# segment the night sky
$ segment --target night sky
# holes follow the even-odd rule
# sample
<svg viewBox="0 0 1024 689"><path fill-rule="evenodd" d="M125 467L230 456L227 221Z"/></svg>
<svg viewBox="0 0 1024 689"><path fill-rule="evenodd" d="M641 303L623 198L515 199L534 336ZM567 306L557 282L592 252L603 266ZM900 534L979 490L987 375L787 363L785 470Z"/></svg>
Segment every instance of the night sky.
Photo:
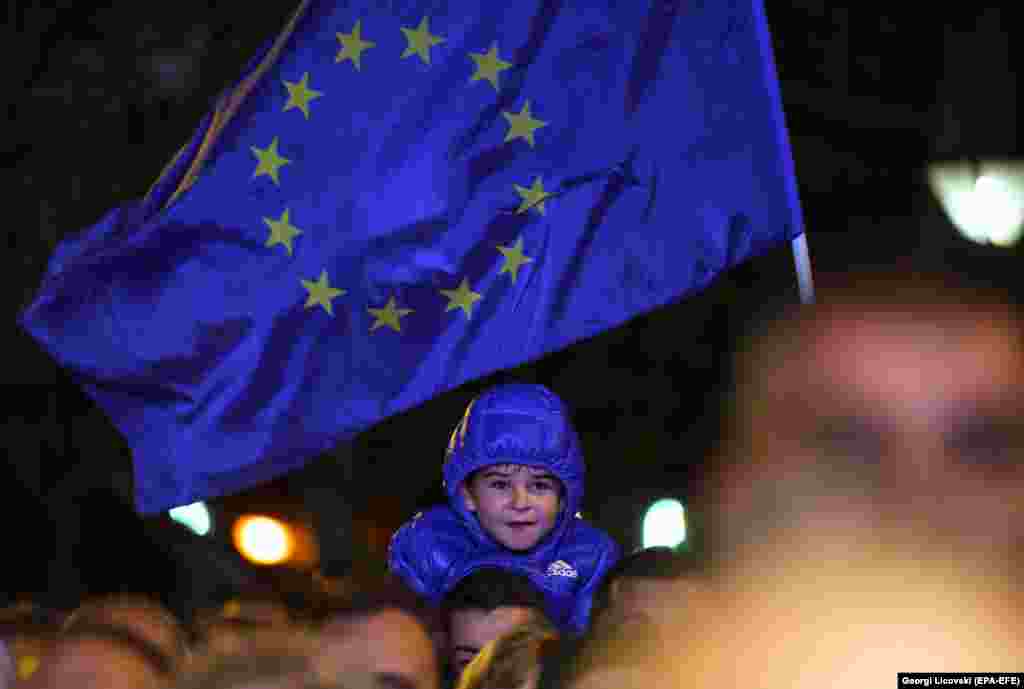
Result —
<svg viewBox="0 0 1024 689"><path fill-rule="evenodd" d="M59 595L47 578L47 563L58 557L80 573L85 590L148 587L174 589L176 573L191 567L186 556L150 542L152 534L171 530L161 519L144 524L129 508L130 456L115 431L58 367L13 325L16 314L32 297L54 245L121 202L142 196L224 86L234 79L262 41L276 33L295 5L290 1L141 3L119 0L102 9L67 1L44 3L16 2L9 12L8 113L3 146L9 250L4 253L12 356L6 379L7 456L1 485L17 567L6 567L3 590L73 597L71 584ZM926 187L924 171L929 159L1018 155L1016 77L1005 27L1014 23L1006 10L920 8L913 3L857 3L849 9L807 0L767 3L814 269L821 273L868 265L946 263L964 255L983 262L995 282L1011 284L1018 257L972 247L958 237ZM356 547L366 548L368 524L377 524L377 539L419 509L441 499L440 469L448 434L473 394L498 380L527 380L550 385L572 407L588 461L587 515L632 547L643 505L666 494L685 498L717 432L729 351L751 316L767 306L798 300L789 249L783 248L733 271L705 293L531 365L465 386L367 431L332 461L351 453ZM310 470L216 503L223 511L272 510L300 518L307 486L316 482ZM314 471L331 473L331 458L322 458Z"/></svg>

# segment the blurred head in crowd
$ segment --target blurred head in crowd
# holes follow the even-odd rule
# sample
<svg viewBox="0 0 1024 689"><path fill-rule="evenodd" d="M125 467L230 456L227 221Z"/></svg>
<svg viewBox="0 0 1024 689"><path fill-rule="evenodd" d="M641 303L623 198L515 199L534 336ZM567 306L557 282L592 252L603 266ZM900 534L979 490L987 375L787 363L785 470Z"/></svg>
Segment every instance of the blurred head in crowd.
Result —
<svg viewBox="0 0 1024 689"><path fill-rule="evenodd" d="M293 624L288 608L278 601L265 598L241 598L228 601L222 607L199 611L192 625L197 641L197 651L206 656L229 656L244 655L261 648L272 647L285 637L301 633Z"/></svg>
<svg viewBox="0 0 1024 689"><path fill-rule="evenodd" d="M0 636L3 640L11 664L10 671L20 680L27 679L37 671L42 659L53 645L58 634L63 617L61 613L23 601L0 611Z"/></svg>
<svg viewBox="0 0 1024 689"><path fill-rule="evenodd" d="M618 689L618 683L625 677L641 677L647 688L665 686L692 686L688 683L665 684L666 677L659 677L657 673L659 663L670 658L678 658L682 644L695 629L686 623L684 618L679 618L679 623L672 622L671 632L663 633L655 623L641 616L625 624L611 624L601 623L594 626L567 660L558 675L558 683L554 686L542 675L541 689L582 685L591 686L596 682L599 686Z"/></svg>
<svg viewBox="0 0 1024 689"><path fill-rule="evenodd" d="M357 594L348 604L333 611L321 628L316 661L318 676L324 681L342 680L351 674L371 676L376 687L398 689L438 689L440 678L438 656L433 637L438 621L418 598L393 578L388 577L378 588Z"/></svg>
<svg viewBox="0 0 1024 689"><path fill-rule="evenodd" d="M664 620L671 631L642 637L625 625L590 643L569 685L575 689L624 689L656 686L800 688L818 686L884 686L901 670L964 671L1014 667L1022 650L1021 600L1007 556L1018 548L1024 527L1018 505L1022 487L1020 417L1024 376L1019 319L1002 295L925 276L850 275L844 283L819 279L818 306L800 308L763 328L738 353L735 394L719 456L704 490L714 575L686 595L686 612Z"/></svg>
<svg viewBox="0 0 1024 689"><path fill-rule="evenodd" d="M677 551L668 547L652 547L638 550L620 560L609 572L595 597L595 624L627 624L640 620L657 624L684 611L687 595L702 585L703 577L697 556L688 551Z"/></svg>
<svg viewBox="0 0 1024 689"><path fill-rule="evenodd" d="M562 689L567 686L582 649L589 639L588 635L578 636L562 636L552 641L545 642L542 647L539 662L539 668L537 682L538 689Z"/></svg>
<svg viewBox="0 0 1024 689"><path fill-rule="evenodd" d="M193 673L185 680L177 685L178 689L374 689L373 679L367 675L349 674L340 681L327 683L318 680L312 656L295 648L269 651L243 657L235 656L221 657L201 670Z"/></svg>
<svg viewBox="0 0 1024 689"><path fill-rule="evenodd" d="M463 670L455 689L536 689L540 673L541 656L545 644L555 641L558 636L556 629L546 620L540 617L534 619L519 626L487 643Z"/></svg>
<svg viewBox="0 0 1024 689"><path fill-rule="evenodd" d="M93 598L86 601L66 618L63 625L65 635L80 626L100 625L121 628L129 631L161 653L176 670L187 660L189 648L187 633L176 617L158 602L146 596L133 594L120 594Z"/></svg>
<svg viewBox="0 0 1024 689"><path fill-rule="evenodd" d="M713 498L708 519L719 554L759 543L762 526L796 525L808 517L840 526L855 522L904 531L906 536L963 554L975 551L994 558L1019 553L1024 531L1024 423L1024 354L1020 314L1001 293L955 283L950 276L900 275L853 275L822 283L816 306L805 306L765 328L745 344L737 359L735 396L724 438L723 452L706 493Z"/></svg>
<svg viewBox="0 0 1024 689"><path fill-rule="evenodd" d="M444 598L443 609L448 628L449 647L448 660L450 673L457 676L488 643L527 623L548 622L544 610L544 598L527 577L504 569L488 567L479 569L463 578Z"/></svg>
<svg viewBox="0 0 1024 689"><path fill-rule="evenodd" d="M630 637L621 642L639 662L605 660L605 653L568 684L575 689L647 689L658 686L728 689L755 686L765 689L810 689L823 686L883 687L894 684L897 672L993 672L1017 668L1024 643L1021 631L1021 599L1006 573L976 568L971 561L961 562L919 544L916 550L901 542L880 540L876 529L854 524L825 529L812 523L771 542L774 550L733 561L716 576L712 585L695 593L689 604L696 615L713 622L702 626L678 622L674 644L645 645Z"/></svg>
<svg viewBox="0 0 1024 689"><path fill-rule="evenodd" d="M125 627L103 624L82 622L63 632L49 652L41 658L38 670L23 685L31 689L64 689L72 686L78 689L155 689L168 686L174 679L175 667L163 651L135 632Z"/></svg>

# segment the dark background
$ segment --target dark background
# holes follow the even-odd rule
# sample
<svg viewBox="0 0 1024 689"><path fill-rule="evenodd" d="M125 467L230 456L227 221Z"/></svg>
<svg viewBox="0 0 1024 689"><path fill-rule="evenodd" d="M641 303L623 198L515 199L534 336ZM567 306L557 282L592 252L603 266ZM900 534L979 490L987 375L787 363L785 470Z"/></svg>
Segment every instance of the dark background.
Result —
<svg viewBox="0 0 1024 689"><path fill-rule="evenodd" d="M9 4L3 91L10 96L1 148L4 160L5 310L11 328L4 386L6 459L0 467L0 513L6 513L2 594L31 594L53 605L71 605L84 593L123 589L161 590L173 602L223 599L242 587L284 580L247 570L230 550L224 528L203 543L163 518L141 520L132 512L130 455L106 419L14 323L16 314L34 293L49 255L59 239L94 222L113 205L142 196L223 88L234 79L261 42L278 31L296 3L292 0L151 3L119 0L98 8L92 3L51 0ZM952 264L968 259L995 283L1015 287L1020 252L974 247L958 237L926 186L925 165L938 159L1020 156L1015 72L1021 53L1008 34L1018 15L1007 8L862 2L846 8L805 0L767 2L814 268L820 273L870 265ZM376 571L390 531L418 509L441 499L440 466L448 434L472 394L508 376L548 384L571 405L588 460L587 515L630 547L635 545L642 511L652 498L692 493L692 478L713 445L722 401L724 365L738 332L766 302L798 300L788 247L725 275L704 294L508 374L473 383L381 424L309 469L242 495L213 501L222 523L234 512L263 511L322 525L322 564L329 574L343 572L349 547L362 569Z"/></svg>

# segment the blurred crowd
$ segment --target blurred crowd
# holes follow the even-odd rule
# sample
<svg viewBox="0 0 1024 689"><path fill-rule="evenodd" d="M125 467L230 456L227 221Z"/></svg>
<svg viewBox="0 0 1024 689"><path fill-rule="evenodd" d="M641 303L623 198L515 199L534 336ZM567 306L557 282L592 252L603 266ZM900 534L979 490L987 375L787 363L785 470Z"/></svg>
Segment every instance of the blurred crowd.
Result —
<svg viewBox="0 0 1024 689"><path fill-rule="evenodd" d="M445 594L440 605L424 602L397 576L357 591L325 596L315 609L294 610L273 599L240 599L195 615L187 627L152 598L125 594L89 600L67 615L23 604L4 611L0 663L4 686L42 689L64 687L240 689L393 687L397 689L621 689L631 687L743 687L893 686L897 672L1020 672L1024 647L1020 574L1024 524L1024 328L1016 306L1000 293L942 275L850 275L819 284L818 305L797 307L755 327L737 349L722 435L691 504L703 516L698 548L651 548L627 554L602 578L586 631L569 636L547 617L542 593L522 574L496 566L476 569Z"/></svg>

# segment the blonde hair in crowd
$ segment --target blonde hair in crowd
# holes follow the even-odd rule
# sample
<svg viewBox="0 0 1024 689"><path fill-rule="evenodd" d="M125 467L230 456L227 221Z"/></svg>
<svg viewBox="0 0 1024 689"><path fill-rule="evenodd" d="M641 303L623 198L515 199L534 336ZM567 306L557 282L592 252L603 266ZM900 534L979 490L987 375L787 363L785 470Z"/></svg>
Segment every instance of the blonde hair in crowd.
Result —
<svg viewBox="0 0 1024 689"><path fill-rule="evenodd" d="M527 684L533 673L539 672L540 658L543 645L559 638L556 630L547 620L537 619L516 628L504 636L494 640L484 646L463 671L459 678L456 689L519 689Z"/></svg>

